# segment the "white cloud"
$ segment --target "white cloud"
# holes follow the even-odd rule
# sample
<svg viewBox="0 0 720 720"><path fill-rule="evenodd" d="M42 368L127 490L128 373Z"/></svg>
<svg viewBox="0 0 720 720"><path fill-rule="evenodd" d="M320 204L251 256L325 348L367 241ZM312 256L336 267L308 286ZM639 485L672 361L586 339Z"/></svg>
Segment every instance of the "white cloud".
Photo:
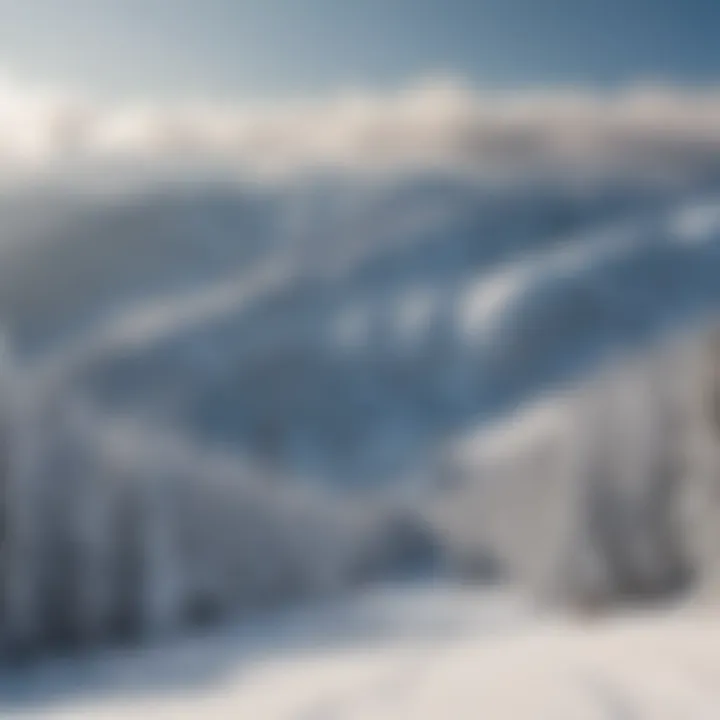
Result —
<svg viewBox="0 0 720 720"><path fill-rule="evenodd" d="M593 175L687 178L714 172L720 168L720 88L634 87L610 93L577 88L493 91L479 91L449 79L431 80L389 94L345 93L324 101L290 102L273 106L216 105L198 102L181 105L108 105L94 102L80 95L27 87L6 77L0 79L0 163L10 173L80 164L149 163L151 167L168 163L255 172L279 172L323 168L373 170L423 167L458 168L494 174L570 171Z"/></svg>

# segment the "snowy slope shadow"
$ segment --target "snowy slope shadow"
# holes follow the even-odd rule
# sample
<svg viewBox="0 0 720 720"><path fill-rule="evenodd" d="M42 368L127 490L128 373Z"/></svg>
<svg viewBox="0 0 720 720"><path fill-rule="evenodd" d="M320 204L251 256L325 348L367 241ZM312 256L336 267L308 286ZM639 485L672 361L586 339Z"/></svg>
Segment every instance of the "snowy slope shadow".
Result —
<svg viewBox="0 0 720 720"><path fill-rule="evenodd" d="M181 639L157 641L137 650L121 650L64 659L51 659L29 668L6 669L0 676L0 708L7 712L38 710L101 698L128 699L205 692L230 681L242 683L244 675L272 663L287 663L351 651L383 651L393 649L412 653L419 649L438 650L470 633L497 639L521 632L534 618L516 597L505 592L413 583L408 585L396 584L358 594L304 604L294 609L258 614L251 620L198 634L190 634Z"/></svg>

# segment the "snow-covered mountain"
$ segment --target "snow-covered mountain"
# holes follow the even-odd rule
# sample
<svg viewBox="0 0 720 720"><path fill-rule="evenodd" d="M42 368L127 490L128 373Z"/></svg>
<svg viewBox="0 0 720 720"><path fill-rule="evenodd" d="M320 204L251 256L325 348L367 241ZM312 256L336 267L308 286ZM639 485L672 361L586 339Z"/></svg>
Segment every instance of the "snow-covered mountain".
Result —
<svg viewBox="0 0 720 720"><path fill-rule="evenodd" d="M410 455L430 437L450 433L522 401L551 381L562 381L611 350L641 344L647 337L710 313L720 294L713 277L718 255L713 201L701 203L643 187L632 192L615 186L579 189L565 184L497 187L464 176L331 181L327 179L261 188L248 185L162 187L143 194L90 202L85 198L39 199L44 221L27 208L1 248L0 309L19 348L64 386L75 385L108 410L143 414L275 462L294 473L307 459L309 472L320 478L335 472L363 481L397 472L404 466L403 442L410 443Z"/></svg>
<svg viewBox="0 0 720 720"><path fill-rule="evenodd" d="M720 204L708 184L675 186L650 182L491 181L471 173L323 174L262 182L159 182L111 193L54 187L18 190L0 206L4 227L0 256L0 309L9 337L6 364L6 625L20 636L67 641L174 625L283 597L343 586L419 563L500 571L553 593L569 581L570 593L653 594L682 584L701 562L674 524L675 502L667 493L686 477L665 458L681 384L666 398L657 392L696 372L673 351L673 361L654 369L666 346L695 347L694 335L711 322L720 301ZM551 509L553 535L513 514L539 493L532 434L534 406L548 403L563 420L540 423L558 436L542 454L552 487L535 503ZM510 469L488 471L489 460L476 454L507 423L517 438ZM616 520L628 482L635 481L636 511L621 510L615 550L590 516L596 511ZM499 505L477 491L488 484L512 491ZM629 352L638 357L635 370L613 370ZM607 376L612 392L596 391L593 378ZM597 497L596 473L609 477ZM606 425L622 429L614 436L598 431ZM593 577L577 577L578 562ZM627 563L614 561L632 547Z"/></svg>

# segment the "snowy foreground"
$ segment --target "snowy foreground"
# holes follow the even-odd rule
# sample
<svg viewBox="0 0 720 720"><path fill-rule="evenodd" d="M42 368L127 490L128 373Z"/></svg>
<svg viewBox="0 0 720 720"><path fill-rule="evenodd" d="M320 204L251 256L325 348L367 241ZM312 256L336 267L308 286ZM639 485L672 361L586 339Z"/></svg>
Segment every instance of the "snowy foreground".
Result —
<svg viewBox="0 0 720 720"><path fill-rule="evenodd" d="M319 720L359 719L564 718L663 718L706 719L720 717L720 621L701 608L670 609L589 621L538 618L520 603L503 593L438 586L391 588L282 613L238 628L143 651L141 655L116 651L101 659L52 661L25 674L0 681L1 717L50 719L201 718L208 720L231 718Z"/></svg>

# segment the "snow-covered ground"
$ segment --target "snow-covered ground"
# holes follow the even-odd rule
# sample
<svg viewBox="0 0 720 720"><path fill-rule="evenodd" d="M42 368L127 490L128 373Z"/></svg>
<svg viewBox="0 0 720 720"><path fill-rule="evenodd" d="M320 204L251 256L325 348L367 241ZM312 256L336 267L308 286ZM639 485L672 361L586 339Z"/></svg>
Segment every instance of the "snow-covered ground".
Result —
<svg viewBox="0 0 720 720"><path fill-rule="evenodd" d="M0 713L9 720L125 720L130 717L161 720L253 718L259 720L430 720L492 718L569 720L629 718L711 720L720 714L720 619L706 608L676 607L587 620L539 616L511 594L449 585L397 585L265 616L244 625L135 652L113 652L99 658L51 661L0 683Z"/></svg>

